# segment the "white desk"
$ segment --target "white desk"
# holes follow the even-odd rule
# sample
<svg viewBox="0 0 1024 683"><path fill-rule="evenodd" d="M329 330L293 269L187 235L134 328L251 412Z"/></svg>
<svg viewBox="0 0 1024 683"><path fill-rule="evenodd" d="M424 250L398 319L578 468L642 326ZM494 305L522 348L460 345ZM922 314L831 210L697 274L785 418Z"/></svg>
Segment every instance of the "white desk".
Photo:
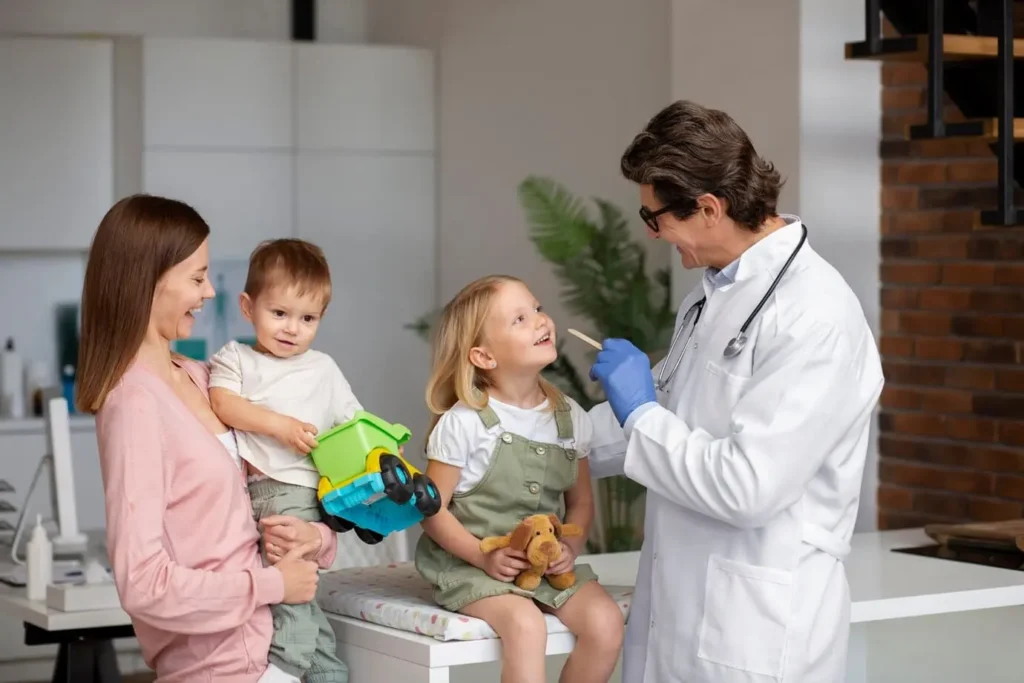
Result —
<svg viewBox="0 0 1024 683"><path fill-rule="evenodd" d="M25 588L0 584L0 612L23 622L25 629L25 645L59 644L59 648L52 679L54 683L72 680L76 683L104 683L121 681L112 640L118 638L129 638L135 636L129 616L120 608L74 612L64 612L47 607L44 601L33 601L26 597ZM101 532L90 532L90 555L106 554ZM5 571L10 568L7 562L0 564L0 570Z"/></svg>
<svg viewBox="0 0 1024 683"><path fill-rule="evenodd" d="M997 609L1024 606L1024 573L890 552L892 548L927 544L929 540L920 529L854 535L852 554L846 562L852 598L849 683L867 682L868 626L888 622L898 624L900 634L906 634L915 623L930 624L929 616L971 612L982 618L986 609L992 616L1006 611ZM340 657L349 665L353 681L401 680L405 683L448 683L453 666L499 661L501 651L498 639L448 643L346 617L327 615L338 637ZM65 614L24 598L24 589L0 586L0 613L6 613L39 630L57 637L91 629L100 634L130 626L129 616L119 609ZM628 585L634 584L639 552L580 557L580 561L590 563L607 584ZM575 643L570 634L556 634L548 638L548 655L568 654ZM872 683L884 680L877 675L871 675Z"/></svg>
<svg viewBox="0 0 1024 683"><path fill-rule="evenodd" d="M847 683L867 681L867 653L868 633L865 626L878 622L1024 605L1024 572L1013 571L891 552L893 548L923 545L931 542L921 529L857 534L852 541L853 551L846 564L852 599L850 657ZM339 655L349 665L352 680L401 680L405 683L449 683L452 667L500 660L500 640L442 641L349 618L327 614L338 637ZM580 557L580 561L590 563L606 584L634 585L639 552ZM557 634L548 638L547 655L570 653L575 639L569 634Z"/></svg>

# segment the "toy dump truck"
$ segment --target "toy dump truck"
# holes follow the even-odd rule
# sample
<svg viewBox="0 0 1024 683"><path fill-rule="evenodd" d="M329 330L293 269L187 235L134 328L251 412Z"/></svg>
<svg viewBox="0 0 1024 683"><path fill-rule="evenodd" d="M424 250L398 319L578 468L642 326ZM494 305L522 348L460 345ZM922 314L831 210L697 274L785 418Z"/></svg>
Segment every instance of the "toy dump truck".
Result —
<svg viewBox="0 0 1024 683"><path fill-rule="evenodd" d="M363 543L376 544L392 532L405 529L437 513L441 504L440 494L431 480L402 457L399 447L410 439L411 432L402 425L389 423L366 411L358 411L351 420L335 427L318 437L318 447L310 454L321 476L318 489L321 513L329 527L339 533L353 529Z"/></svg>

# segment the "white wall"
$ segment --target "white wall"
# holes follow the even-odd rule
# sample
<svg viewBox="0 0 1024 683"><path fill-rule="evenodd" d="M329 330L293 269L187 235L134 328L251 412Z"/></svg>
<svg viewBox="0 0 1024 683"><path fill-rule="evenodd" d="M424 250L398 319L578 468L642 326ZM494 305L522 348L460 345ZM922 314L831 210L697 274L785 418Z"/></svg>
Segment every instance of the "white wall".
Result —
<svg viewBox="0 0 1024 683"><path fill-rule="evenodd" d="M417 44L434 47L438 56L439 100L439 303L445 302L472 279L490 273L507 272L524 278L563 328L574 323L559 301L559 286L550 266L539 257L528 236L516 189L529 173L551 176L579 195L608 198L633 217L638 239L643 239L636 189L619 174L619 157L634 135L656 111L669 102L669 0L647 0L627 3L620 0L520 0L500 3L475 0L374 0L371 6L370 37L373 42ZM574 359L585 372L583 348L570 344ZM667 252L657 249L651 265L667 264Z"/></svg>
<svg viewBox="0 0 1024 683"><path fill-rule="evenodd" d="M0 32L61 34L84 33L188 37L210 37L285 40L290 38L290 2L283 0L3 0L0 4ZM317 4L317 38L330 42L360 42L365 40L368 19L367 0L320 0Z"/></svg>
<svg viewBox="0 0 1024 683"><path fill-rule="evenodd" d="M807 223L814 249L837 268L857 295L877 339L879 334L880 196L881 79L879 62L844 60L844 43L864 39L864 0L803 0L800 4L800 77L799 154L800 186L797 209ZM877 527L877 434L871 441L862 487L857 530L869 530Z"/></svg>
<svg viewBox="0 0 1024 683"><path fill-rule="evenodd" d="M879 205L880 73L878 63L845 61L844 42L863 39L863 0L776 0L771 3L750 3L746 0L673 0L672 96L725 110L747 131L759 153L774 162L786 180L780 201L780 211L797 213L807 222L812 246L841 272L860 300L877 337L879 310ZM864 478L857 528L865 531L876 527L877 452L872 441ZM700 273L686 272L678 264L674 271L676 295L681 297L695 284Z"/></svg>

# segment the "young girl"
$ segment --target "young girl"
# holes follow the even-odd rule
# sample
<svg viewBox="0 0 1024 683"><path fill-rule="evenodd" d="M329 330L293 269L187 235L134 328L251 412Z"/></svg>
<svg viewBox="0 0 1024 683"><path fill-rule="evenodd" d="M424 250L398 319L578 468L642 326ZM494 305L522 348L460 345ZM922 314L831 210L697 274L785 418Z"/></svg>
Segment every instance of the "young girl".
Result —
<svg viewBox="0 0 1024 683"><path fill-rule="evenodd" d="M556 359L555 326L520 279L492 275L469 284L445 307L436 336L432 374L427 389L427 404L436 417L427 445L428 471L445 502L440 512L423 523L424 531L416 551L416 569L435 586L434 598L442 607L487 621L503 642L502 683L534 683L545 680L546 627L542 611L556 615L578 639L562 673L561 683L604 683L611 677L623 638L623 620L618 607L597 581L588 565L574 566L594 513L587 456L592 429L585 411L540 377L541 370ZM559 592L545 579L535 591L522 591L511 582L527 564L524 553L507 547L484 555L479 548L482 537L508 534L522 518L539 513L556 515L564 522L579 525L584 535L562 539L561 558L548 569L548 576L576 571L576 584Z"/></svg>

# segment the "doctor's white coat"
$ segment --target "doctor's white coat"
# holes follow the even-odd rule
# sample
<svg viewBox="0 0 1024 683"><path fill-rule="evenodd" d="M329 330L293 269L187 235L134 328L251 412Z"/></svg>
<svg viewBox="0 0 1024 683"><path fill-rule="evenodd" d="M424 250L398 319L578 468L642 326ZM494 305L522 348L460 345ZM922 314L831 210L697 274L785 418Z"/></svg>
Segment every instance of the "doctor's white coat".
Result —
<svg viewBox="0 0 1024 683"><path fill-rule="evenodd" d="M624 650L624 683L843 683L849 622L849 592L843 563L855 522L873 412L884 382L876 345L857 298L840 275L806 243L748 331L749 340L741 354L729 359L722 352L768 288L802 236L799 218L788 217L793 222L753 245L737 261L733 281L715 288L708 277L681 303L677 326L692 303L707 295L707 301L678 369L658 404L636 414L622 430L605 402L591 411L596 433L589 461L595 477L624 473L647 488L645 536ZM652 372L670 371L679 347Z"/></svg>

